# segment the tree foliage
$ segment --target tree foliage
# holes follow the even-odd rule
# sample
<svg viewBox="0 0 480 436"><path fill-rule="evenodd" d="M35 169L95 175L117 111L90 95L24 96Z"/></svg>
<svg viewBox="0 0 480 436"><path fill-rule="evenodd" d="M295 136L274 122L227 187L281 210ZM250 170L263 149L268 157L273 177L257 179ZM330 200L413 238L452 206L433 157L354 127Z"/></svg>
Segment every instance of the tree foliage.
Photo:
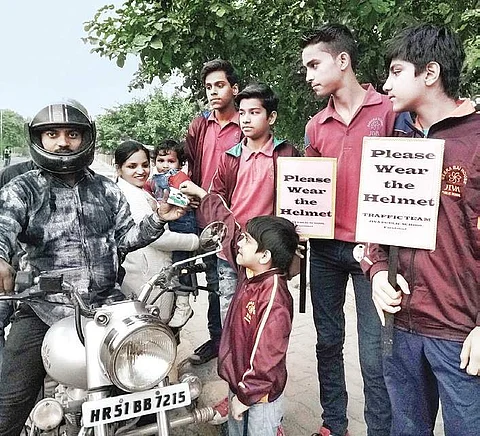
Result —
<svg viewBox="0 0 480 436"><path fill-rule="evenodd" d="M5 109L0 111L2 112L1 118L2 122L1 131L1 152L5 147L16 148L20 148L25 147L26 143L25 138L24 128L26 120L19 114L9 109Z"/></svg>
<svg viewBox="0 0 480 436"><path fill-rule="evenodd" d="M324 22L342 22L354 31L360 44L361 58L358 73L361 80L373 83L379 89L384 79L383 44L399 29L417 22L429 22L449 25L459 33L467 48L467 63L462 91L464 95L471 95L478 92L480 72L479 58L480 40L478 33L480 14L476 0L458 0L454 2L426 0L339 0L335 2L318 0L165 0L152 2L147 0L128 0L119 8L109 5L103 6L85 27L89 35L85 38L93 47L92 51L114 60L122 67L128 54L139 55L140 65L131 85L138 88L157 77L165 81L172 73L181 72L186 78L184 86L191 90L193 98L204 97L202 85L199 81L199 73L204 62L219 57L230 60L239 71L244 83L253 80L262 80L271 85L280 96L280 114L277 128L281 134L298 143L302 141L305 120L318 110L319 106L306 86L301 70L299 42L303 34L310 32Z"/></svg>
<svg viewBox="0 0 480 436"><path fill-rule="evenodd" d="M177 95L167 98L159 89L146 98L134 100L133 102L121 105L115 108L107 110L106 114L99 116L96 121L98 135L97 146L106 151L115 149L122 140L129 139L135 139L145 144L154 146L164 139L180 139L184 138L189 123L197 111L196 106L187 99Z"/></svg>

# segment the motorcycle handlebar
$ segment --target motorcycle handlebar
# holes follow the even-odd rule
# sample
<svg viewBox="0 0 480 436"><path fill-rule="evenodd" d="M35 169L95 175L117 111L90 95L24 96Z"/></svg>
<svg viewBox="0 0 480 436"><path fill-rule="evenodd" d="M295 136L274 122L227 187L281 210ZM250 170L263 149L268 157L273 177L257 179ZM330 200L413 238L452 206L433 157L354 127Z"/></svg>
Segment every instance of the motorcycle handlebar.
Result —
<svg viewBox="0 0 480 436"><path fill-rule="evenodd" d="M178 275L181 276L205 272L207 268L206 264L202 262L203 263L199 263L188 265L182 265L179 271Z"/></svg>
<svg viewBox="0 0 480 436"><path fill-rule="evenodd" d="M15 280L15 291L16 293L20 293L30 287L33 286L35 279L35 275L34 277L33 271L19 271L16 273Z"/></svg>
<svg viewBox="0 0 480 436"><path fill-rule="evenodd" d="M33 271L17 271L15 279L15 293L7 295L0 295L0 301L34 301L39 300L43 301L46 295L57 294L62 294L67 295L74 307L78 305L82 315L89 316L93 313L85 304L76 290L74 286L64 280L63 271L71 271L71 269L64 269L55 271L37 273Z"/></svg>
<svg viewBox="0 0 480 436"><path fill-rule="evenodd" d="M59 274L43 275L38 276L32 271L20 271L16 273L15 282L15 293L0 295L0 300L33 300L39 297L43 297L47 294L63 293L62 285L63 281L63 275Z"/></svg>

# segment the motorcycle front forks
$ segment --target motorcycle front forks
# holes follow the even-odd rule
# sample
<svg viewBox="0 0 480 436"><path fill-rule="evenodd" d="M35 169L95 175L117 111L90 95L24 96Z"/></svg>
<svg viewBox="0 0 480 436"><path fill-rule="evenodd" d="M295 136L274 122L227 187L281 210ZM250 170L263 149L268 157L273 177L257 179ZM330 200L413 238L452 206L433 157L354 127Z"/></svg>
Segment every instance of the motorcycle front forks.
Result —
<svg viewBox="0 0 480 436"><path fill-rule="evenodd" d="M170 427L168 419L165 411L160 411L156 413L157 421L158 435L164 436L168 436L170 431ZM167 385L166 380L166 378L159 383L159 387L163 387Z"/></svg>

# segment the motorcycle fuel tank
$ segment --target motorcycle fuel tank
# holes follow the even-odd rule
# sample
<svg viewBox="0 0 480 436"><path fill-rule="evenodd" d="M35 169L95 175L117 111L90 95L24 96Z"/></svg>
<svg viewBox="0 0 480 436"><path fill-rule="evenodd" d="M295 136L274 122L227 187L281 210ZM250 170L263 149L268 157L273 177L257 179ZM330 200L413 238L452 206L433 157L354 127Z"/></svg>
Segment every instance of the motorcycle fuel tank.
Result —
<svg viewBox="0 0 480 436"><path fill-rule="evenodd" d="M45 336L42 346L42 358L45 369L49 376L58 382L65 385L82 389L87 389L86 354L85 349L78 337L75 327L74 317L72 316L60 320L50 327Z"/></svg>

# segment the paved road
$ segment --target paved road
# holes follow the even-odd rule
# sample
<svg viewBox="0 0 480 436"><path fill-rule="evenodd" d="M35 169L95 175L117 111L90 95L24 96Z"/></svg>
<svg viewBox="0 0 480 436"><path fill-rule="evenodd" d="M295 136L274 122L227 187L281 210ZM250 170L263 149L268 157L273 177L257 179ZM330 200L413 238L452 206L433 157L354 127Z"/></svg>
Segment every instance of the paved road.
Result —
<svg viewBox="0 0 480 436"><path fill-rule="evenodd" d="M321 422L321 410L319 401L315 351L316 335L313 323L311 303L307 298L306 314L298 313L298 289L294 282L290 288L297 307L294 320L287 359L288 371L288 380L285 395L286 399L284 425L287 436L309 436L318 429ZM366 436L366 427L363 415L364 402L363 397L363 384L360 372L358 357L355 305L353 290L349 282L345 307L346 319L346 336L344 354L346 365L346 379L349 396L348 410L349 432L351 436ZM187 357L193 349L205 341L208 337L206 330L206 310L208 305L206 293L200 292L196 302L192 302L192 306L195 312L194 316L183 329L181 334L182 342L179 348L180 359ZM199 367L191 367L206 383L207 392L202 400L212 405L226 395L227 388L224 382L218 379L215 360ZM444 436L440 416L435 431L435 436ZM194 434L212 436L216 434L205 428Z"/></svg>
<svg viewBox="0 0 480 436"><path fill-rule="evenodd" d="M316 335L312 319L311 304L307 298L306 313L302 314L298 313L298 304L295 315L287 360L288 370L288 380L285 394L286 400L286 412L284 420L284 425L287 435L292 436L309 435L318 429L320 422L320 406L319 406L315 351ZM354 306L353 293L349 292L346 304L347 322L345 357L347 364L347 385L349 392L349 429L351 436L359 436L367 434L363 416L363 386L360 375L356 342L356 325L354 313ZM207 339L206 320L207 296L202 291L196 301L191 304L195 312L194 316L184 328L182 332L182 342L179 348L179 353L182 358L189 355L190 351ZM208 392L204 400L213 403L226 395L227 387L216 375L215 370L216 360L199 367L192 367L200 376L203 380L215 380L215 387L210 386L211 381L207 383ZM298 301L298 290L294 282L290 288L297 305Z"/></svg>
<svg viewBox="0 0 480 436"><path fill-rule="evenodd" d="M28 159L27 157L17 156L12 156L11 159L10 165L11 165L24 161ZM4 160L2 159L0 159L0 168L4 168Z"/></svg>
<svg viewBox="0 0 480 436"><path fill-rule="evenodd" d="M99 158L96 158L90 167L91 169L100 174L102 174L108 177L113 178L115 173L115 170L113 166L105 163L106 158L103 160ZM30 159L30 156L12 156L10 166ZM4 168L4 163L3 159L0 159L0 168Z"/></svg>

